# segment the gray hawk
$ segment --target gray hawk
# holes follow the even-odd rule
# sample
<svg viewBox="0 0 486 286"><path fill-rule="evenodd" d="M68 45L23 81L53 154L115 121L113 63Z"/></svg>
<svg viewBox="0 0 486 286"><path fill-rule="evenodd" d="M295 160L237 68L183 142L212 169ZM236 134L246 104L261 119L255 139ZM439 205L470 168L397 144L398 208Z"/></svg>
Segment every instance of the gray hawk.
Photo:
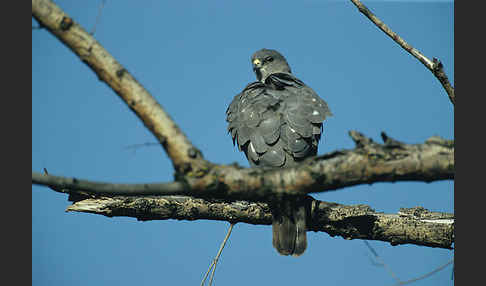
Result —
<svg viewBox="0 0 486 286"><path fill-rule="evenodd" d="M232 136L233 144L237 143L239 150L244 152L251 167L272 167L283 168L295 166L304 159L317 154L318 144L323 130L322 123L328 117L332 115L326 102L319 97L314 91L293 75L285 58L278 51L267 49L262 49L252 54L251 61L258 81L248 84L243 91L234 97L227 110L228 131ZM306 197L296 196L276 196L270 199L269 204L272 214L273 245L280 254L299 256L304 252L307 246L306 233L306 223L310 208L306 202Z"/></svg>

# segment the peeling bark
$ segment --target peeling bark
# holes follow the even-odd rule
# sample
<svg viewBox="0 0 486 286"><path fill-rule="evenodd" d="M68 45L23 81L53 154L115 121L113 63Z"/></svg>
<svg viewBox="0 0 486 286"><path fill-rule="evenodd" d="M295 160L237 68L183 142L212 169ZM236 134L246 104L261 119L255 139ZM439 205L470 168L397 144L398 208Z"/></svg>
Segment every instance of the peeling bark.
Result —
<svg viewBox="0 0 486 286"><path fill-rule="evenodd" d="M393 245L410 244L451 249L454 241L454 215L446 213L432 213L423 208L402 209L396 214L385 214L375 211L366 205L359 205L349 206L315 200L309 197L312 203L311 218L308 231L325 232L332 236L340 236L346 239L356 239L377 240L389 242ZM257 225L271 225L272 221L270 210L266 203L257 202L216 200L208 200L184 196L166 196L132 197L117 196L115 197L95 197L91 198L71 197L71 200L76 200L66 211L84 212L102 215L109 217L125 216L132 217L142 221L175 219L180 220L198 220L202 219L224 221L235 223L241 222Z"/></svg>

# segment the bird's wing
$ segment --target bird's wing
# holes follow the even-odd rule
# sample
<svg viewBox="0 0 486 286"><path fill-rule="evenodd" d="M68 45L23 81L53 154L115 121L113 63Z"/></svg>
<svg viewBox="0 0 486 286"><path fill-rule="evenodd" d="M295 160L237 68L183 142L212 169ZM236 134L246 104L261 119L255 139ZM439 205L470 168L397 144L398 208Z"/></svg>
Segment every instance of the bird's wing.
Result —
<svg viewBox="0 0 486 286"><path fill-rule="evenodd" d="M227 110L228 131L231 135L234 143L237 142L239 149L244 151L251 165L256 166L289 167L297 160L317 154L317 144L321 136L322 128L322 121L331 114L327 105L314 91L292 75L283 73L270 75L264 84L259 82L251 83L239 94L233 100Z"/></svg>
<svg viewBox="0 0 486 286"><path fill-rule="evenodd" d="M326 102L319 97L313 90L291 74L278 73L272 75L267 78L267 84L274 86L276 91L282 94L283 103L282 108L283 120L286 124L282 126L282 134L287 135L282 138L287 141L287 149L297 158L302 158L314 154L309 154L308 149L317 148L317 144L321 137L322 133L322 123L328 116L333 116Z"/></svg>
<svg viewBox="0 0 486 286"><path fill-rule="evenodd" d="M281 100L269 93L265 84L258 82L254 82L245 87L243 91L234 97L227 110L228 131L231 135L233 139L233 143L238 145L239 150L244 151L249 161L252 166L260 165L260 159L264 156L271 166L282 166L285 161L285 156L284 151L274 147L280 136L280 116L276 111L279 107Z"/></svg>

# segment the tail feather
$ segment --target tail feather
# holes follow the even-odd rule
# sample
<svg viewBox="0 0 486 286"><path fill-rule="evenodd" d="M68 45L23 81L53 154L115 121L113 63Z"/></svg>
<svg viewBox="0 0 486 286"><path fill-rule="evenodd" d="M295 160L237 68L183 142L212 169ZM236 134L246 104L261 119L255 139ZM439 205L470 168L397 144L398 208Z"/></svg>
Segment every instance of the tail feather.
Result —
<svg viewBox="0 0 486 286"><path fill-rule="evenodd" d="M304 252L307 246L306 233L306 222L307 214L305 201L301 198L288 197L275 200L273 203L272 211L273 219L272 223L273 239L273 245L281 255L288 255L299 256Z"/></svg>
<svg viewBox="0 0 486 286"><path fill-rule="evenodd" d="M306 233L307 231L306 221L307 215L306 208L305 204L303 204L294 209L294 215L296 230L295 242L295 246L294 251L292 255L295 256L299 256L305 252L307 245Z"/></svg>

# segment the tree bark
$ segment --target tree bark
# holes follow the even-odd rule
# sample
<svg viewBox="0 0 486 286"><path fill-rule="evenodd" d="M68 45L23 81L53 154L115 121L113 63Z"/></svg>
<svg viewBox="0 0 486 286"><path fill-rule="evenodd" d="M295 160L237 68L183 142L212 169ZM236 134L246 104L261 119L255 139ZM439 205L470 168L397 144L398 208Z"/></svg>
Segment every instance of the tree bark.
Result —
<svg viewBox="0 0 486 286"><path fill-rule="evenodd" d="M388 26L372 13L361 1L357 0L350 0L358 9L365 16L388 36L392 39L398 44L405 50L421 62L426 68L430 70L439 81L442 85L448 96L452 104L455 105L455 91L443 69L443 66L439 59L434 58L431 60L422 54L420 51L413 47L397 34L391 30Z"/></svg>
<svg viewBox="0 0 486 286"><path fill-rule="evenodd" d="M69 16L50 0L32 0L32 15L40 24L54 35L96 73L99 79L111 87L116 93L141 120L144 124L156 137L170 158L176 171L186 173L192 169L203 168L206 163L200 151L194 146L162 107L138 81L107 51L86 31Z"/></svg>
<svg viewBox="0 0 486 286"><path fill-rule="evenodd" d="M236 165L214 165L199 176L186 176L175 182L148 184L116 184L93 182L83 180L44 175L33 173L33 183L50 186L58 190L69 189L63 192L73 193L81 191L85 193L112 195L168 195L181 194L199 197L228 198L256 201L263 200L276 194L284 194L297 195L335 190L360 184L369 184L377 182L418 181L429 182L439 180L454 179L454 142L437 137L431 137L422 144L406 144L393 139L382 132L383 144L379 144L357 132L353 131L349 133L356 144L356 149L341 150L311 158L301 163L298 167L286 169L242 168Z"/></svg>
<svg viewBox="0 0 486 286"><path fill-rule="evenodd" d="M378 240L388 242L393 245L410 244L450 249L454 240L454 214L432 212L420 207L408 209L402 209L396 214L385 214L375 211L367 205L357 205L351 206L314 200L309 197L311 204L311 220L309 224L309 231L325 232L332 236L340 236L346 239L355 239ZM76 201L65 210L67 211L86 212L110 217L123 216L133 217L140 221L173 219L182 220L198 220L202 219L224 221L235 223L242 222L257 225L271 225L272 219L267 203L258 202L215 200L208 200L184 196L154 196L136 197L130 196L98 197L88 198L76 196L69 199Z"/></svg>
<svg viewBox="0 0 486 286"><path fill-rule="evenodd" d="M454 180L454 142L433 136L421 144L407 144L397 141L382 133L384 144L379 144L353 130L350 134L357 147L350 150L341 150L308 159L297 167L286 169L247 169L234 165L217 165L205 160L199 150L193 145L161 106L126 69L111 56L94 38L50 0L32 0L32 16L44 27L69 48L98 75L99 79L110 86L156 137L170 158L176 171L175 181L161 184L118 185L92 182L33 173L33 183L49 186L56 191L68 193L74 202L67 210L100 214L107 216L131 216L139 220L168 219L190 220L207 219L267 225L271 224L271 216L265 199L276 194L304 195L308 193L329 191L356 185L378 182ZM454 218L452 214L430 212L422 208L402 209L396 214L385 214L376 212L367 205L348 206L309 199L312 204L312 217L308 230L326 232L332 236L338 235L348 239L366 239L386 241L394 245L407 243L450 249L454 240ZM352 0L362 12L405 49L417 58L438 77L449 95L451 102L455 103L454 88L445 86L448 81L439 61L431 61L410 46L391 30L358 1ZM195 196L159 196L179 193ZM242 198L249 201L236 201Z"/></svg>

